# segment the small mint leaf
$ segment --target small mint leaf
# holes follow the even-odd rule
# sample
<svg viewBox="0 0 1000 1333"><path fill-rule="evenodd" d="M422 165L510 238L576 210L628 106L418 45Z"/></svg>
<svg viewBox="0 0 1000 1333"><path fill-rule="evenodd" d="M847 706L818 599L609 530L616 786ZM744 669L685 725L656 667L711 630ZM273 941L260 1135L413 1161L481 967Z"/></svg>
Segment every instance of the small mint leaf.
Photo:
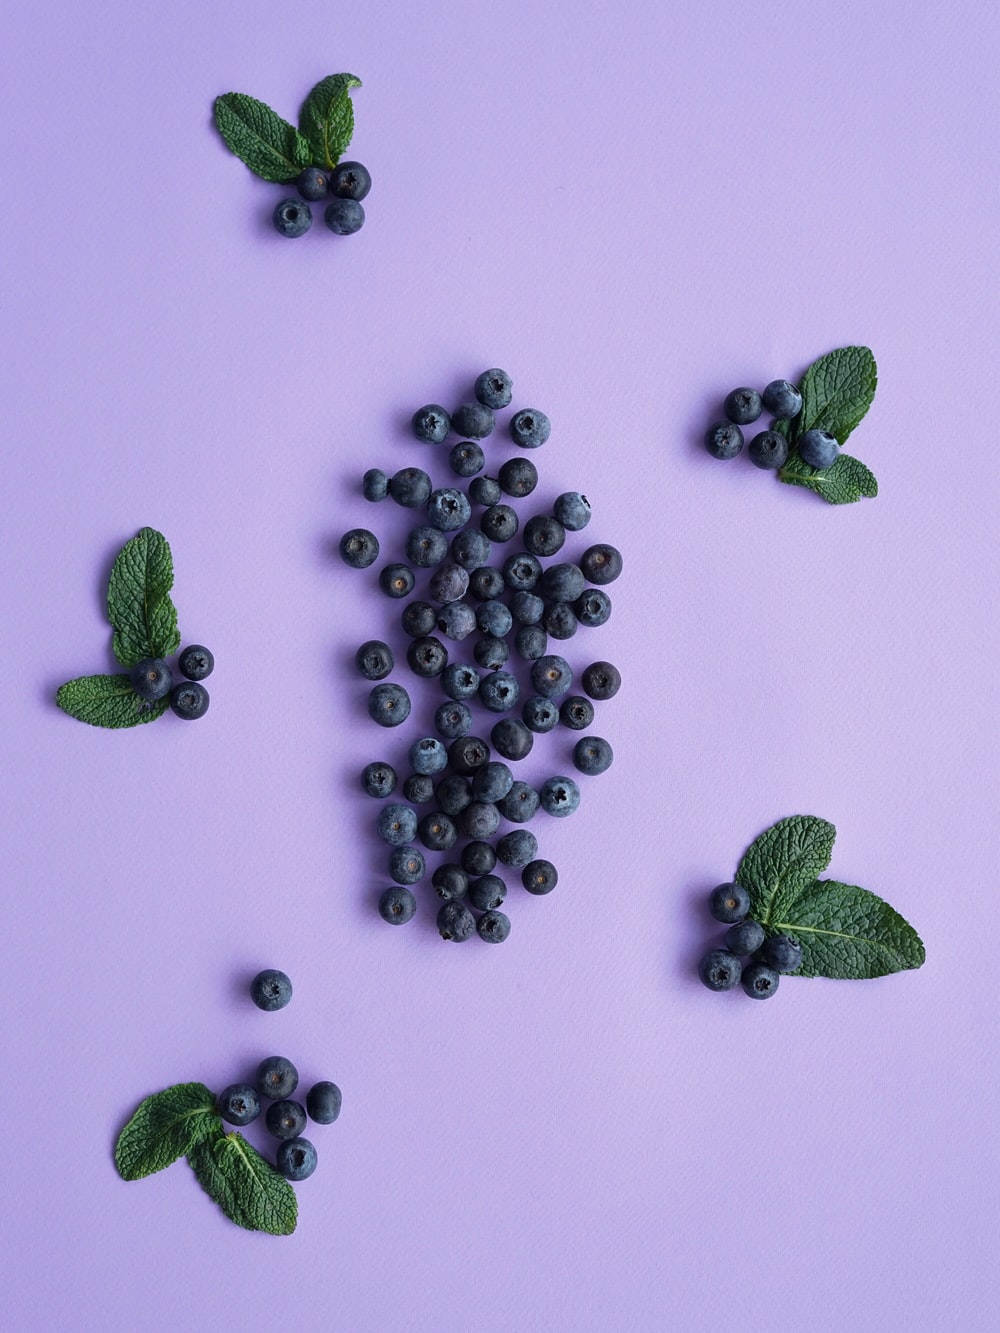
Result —
<svg viewBox="0 0 1000 1333"><path fill-rule="evenodd" d="M56 701L59 707L70 716L94 726L116 729L131 727L155 720L163 714L168 704L166 698L150 704L142 701L135 692L127 675L122 673L84 676L65 683L57 690Z"/></svg>
<svg viewBox="0 0 1000 1333"><path fill-rule="evenodd" d="M847 454L840 454L831 466L825 469L816 469L805 463L797 453L793 453L779 471L779 479L786 484L803 486L813 491L829 503L838 505L856 502L863 497L874 498L878 493L878 483L873 473L857 459Z"/></svg>
<svg viewBox="0 0 1000 1333"><path fill-rule="evenodd" d="M354 115L350 89L361 86L361 80L349 73L329 75L314 86L302 106L299 118L299 129L310 145L313 163L318 167L330 169L336 165L350 144L354 128Z"/></svg>
<svg viewBox="0 0 1000 1333"><path fill-rule="evenodd" d="M914 929L885 901L865 889L831 880L818 880L792 888L775 902L766 926L769 932L793 935L802 945L803 963L797 975L849 979L867 979L921 966L925 959L925 947Z"/></svg>
<svg viewBox="0 0 1000 1333"><path fill-rule="evenodd" d="M291 1234L295 1229L297 1218L297 1202L294 1189L238 1132L224 1133L220 1124L216 1131L196 1144L188 1155L188 1161L203 1188L233 1222L246 1229L278 1235Z"/></svg>
<svg viewBox="0 0 1000 1333"><path fill-rule="evenodd" d="M266 104L246 94L231 92L217 97L213 106L216 125L228 148L256 175L269 182L284 183L292 181L311 160L311 151L308 141L290 124L280 117Z"/></svg>
<svg viewBox="0 0 1000 1333"><path fill-rule="evenodd" d="M834 351L816 360L806 371L799 386L803 399L803 406L796 423L796 436L815 427L830 432L842 446L850 434L863 418L871 405L877 385L877 368L871 349L861 346L848 346Z"/></svg>
<svg viewBox="0 0 1000 1333"><path fill-rule="evenodd" d="M109 579L107 602L108 617L115 631L112 646L116 658L124 667L131 667L144 658L166 657L176 651L180 642L176 610L169 596L173 583L173 563L169 545L163 535L154 529L146 527L124 545L114 562Z"/></svg>
<svg viewBox="0 0 1000 1333"><path fill-rule="evenodd" d="M119 1135L115 1149L115 1164L123 1180L136 1180L163 1169L193 1149L196 1143L221 1127L221 1120L216 1112L214 1095L203 1084L195 1082L175 1085L142 1101Z"/></svg>
<svg viewBox="0 0 1000 1333"><path fill-rule="evenodd" d="M786 896L816 879L829 863L836 834L835 826L817 817L800 815L782 819L755 839L745 852L736 873L736 881L749 891L751 901L750 916L768 928L776 905L784 901Z"/></svg>

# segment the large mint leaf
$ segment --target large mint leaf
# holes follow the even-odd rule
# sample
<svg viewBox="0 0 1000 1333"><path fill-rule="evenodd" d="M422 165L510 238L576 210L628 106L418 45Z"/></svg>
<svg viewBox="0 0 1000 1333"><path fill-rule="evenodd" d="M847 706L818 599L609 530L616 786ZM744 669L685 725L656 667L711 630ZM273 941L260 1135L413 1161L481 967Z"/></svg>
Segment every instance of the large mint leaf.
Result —
<svg viewBox="0 0 1000 1333"><path fill-rule="evenodd" d="M775 902L766 924L769 932L793 935L802 945L803 963L798 975L853 979L870 978L921 966L925 958L925 949L917 933L892 907L876 895L859 887L829 880L817 880L797 888L790 887Z"/></svg>
<svg viewBox="0 0 1000 1333"><path fill-rule="evenodd" d="M267 181L281 183L292 181L311 160L311 149L305 137L264 103L246 94L231 92L217 97L214 104L215 123L230 150L255 174Z"/></svg>
<svg viewBox="0 0 1000 1333"><path fill-rule="evenodd" d="M238 1132L226 1134L220 1128L218 1132L196 1144L187 1158L202 1186L230 1219L243 1228L278 1235L292 1234L297 1218L297 1202L294 1189Z"/></svg>
<svg viewBox="0 0 1000 1333"><path fill-rule="evenodd" d="M153 703L146 703L139 698L126 674L100 674L76 678L62 685L57 692L56 701L59 707L71 716L91 725L114 729L136 726L159 718L166 709L169 700L163 699Z"/></svg>
<svg viewBox="0 0 1000 1333"><path fill-rule="evenodd" d="M867 412L873 399L877 383L877 370L874 356L868 347L850 346L838 349L816 360L806 371L800 384L803 406L796 424L797 435L814 428L825 430L834 436L842 445Z"/></svg>
<svg viewBox="0 0 1000 1333"><path fill-rule="evenodd" d="M746 887L751 899L750 916L767 928L774 904L816 879L829 863L836 834L833 824L816 817L799 815L784 818L760 835L746 851L737 869L736 881Z"/></svg>
<svg viewBox="0 0 1000 1333"><path fill-rule="evenodd" d="M180 640L176 611L169 594L173 584L173 564L169 545L160 532L148 527L143 529L122 548L115 560L109 579L107 603L108 617L114 629L113 652L122 666L131 667L144 658L166 657L177 650Z"/></svg>
<svg viewBox="0 0 1000 1333"><path fill-rule="evenodd" d="M361 81L354 75L343 73L328 76L315 85L302 106L299 118L299 130L309 142L314 164L325 169L336 165L350 144L354 128L354 115L350 89L361 86Z"/></svg>
<svg viewBox="0 0 1000 1333"><path fill-rule="evenodd" d="M828 469L816 469L806 464L797 453L792 453L785 465L779 471L779 479L787 484L798 485L809 488L829 503L834 504L854 503L864 497L872 498L878 495L878 485L874 474L862 463L854 457L841 453Z"/></svg>
<svg viewBox="0 0 1000 1333"><path fill-rule="evenodd" d="M175 1085L143 1100L121 1132L115 1147L115 1165L124 1180L137 1180L162 1169L193 1149L196 1144L214 1131L221 1132L221 1122L215 1108L215 1097L203 1084L195 1082Z"/></svg>

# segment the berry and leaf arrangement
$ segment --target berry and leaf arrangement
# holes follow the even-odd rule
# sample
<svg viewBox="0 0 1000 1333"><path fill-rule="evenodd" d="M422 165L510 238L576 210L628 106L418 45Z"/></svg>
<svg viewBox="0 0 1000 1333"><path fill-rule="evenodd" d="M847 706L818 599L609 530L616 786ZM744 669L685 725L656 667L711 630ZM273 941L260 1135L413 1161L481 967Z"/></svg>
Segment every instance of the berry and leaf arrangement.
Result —
<svg viewBox="0 0 1000 1333"><path fill-rule="evenodd" d="M699 977L710 990L731 990L739 984L750 998L766 999L776 992L781 974L842 979L868 979L922 966L926 951L917 933L893 908L875 894L857 886L818 878L829 863L836 834L833 824L811 815L786 817L760 835L744 853L733 882L716 886L709 898L709 909L715 920L729 925L723 946L709 951L699 962Z"/></svg>
<svg viewBox="0 0 1000 1333"><path fill-rule="evenodd" d="M111 568L107 596L107 614L114 631L111 650L124 672L82 676L64 683L57 692L56 702L68 715L93 725L117 730L152 721L162 716L168 707L179 717L190 721L204 716L209 706L209 694L202 682L214 668L213 654L202 645L190 645L179 655L178 670L184 679L177 683L167 660L180 646L177 613L170 596L173 580L173 563L169 545L161 533L147 526L121 548Z"/></svg>
<svg viewBox="0 0 1000 1333"><path fill-rule="evenodd" d="M308 203L330 198L324 213L325 224L336 235L351 235L363 226L366 214L361 202L369 193L372 178L362 163L341 161L354 133L354 115L351 90L361 86L361 80L349 73L329 75L314 86L300 109L298 129L279 116L266 104L244 93L230 92L217 97L214 104L214 121L226 145L254 174L271 183L295 184L301 198L285 197L276 205L272 217L274 227L281 235L294 238L302 235L312 226L312 212Z"/></svg>
<svg viewBox="0 0 1000 1333"><path fill-rule="evenodd" d="M557 772L536 787L517 778L510 765L528 757L536 737L560 728L578 736L571 752L574 767L587 778L607 771L613 760L612 746L590 730L598 704L616 695L622 678L610 661L593 661L579 674L581 693L571 692L576 675L565 657L549 651L549 638L560 641L608 622L612 601L604 588L621 574L622 556L611 544L591 544L574 563L564 560L542 566L591 521L591 505L579 491L562 493L549 511L521 520L508 500L524 500L537 488L538 472L531 460L520 455L504 460L495 477L486 474L482 441L495 432L497 412L512 404L512 378L496 367L476 378L473 400L449 413L441 404L426 404L412 416L413 432L422 443L443 447L452 473L468 485L435 488L425 469L408 466L390 476L376 467L364 473L362 492L372 503L391 499L421 515L405 541L405 559L382 566L377 585L390 600L408 598L426 572L427 587L404 607L399 621L410 640L405 661L415 677L438 681L444 698L434 713L434 735L420 733L407 750L401 801L387 802L376 817L376 834L390 846L388 872L393 884L382 891L377 907L384 921L401 926L414 918L417 906L412 888L429 874L423 849L446 856L430 877L439 905L436 924L443 939L461 943L476 934L487 943L502 943L510 934L505 881L494 872L499 864L519 872L524 889L537 896L552 891L559 878L553 863L538 857L537 837L525 827L501 832L502 821L522 826L540 809L557 818L576 811L582 795L574 778ZM355 658L358 672L372 683L367 708L373 722L390 729L407 722L413 705L405 686L386 680L396 665L390 644L376 638L361 645ZM545 413L528 407L512 413L506 428L515 445L533 451L548 440L551 425ZM372 531L357 527L340 538L340 556L352 568L367 569L379 558L380 544ZM384 801L395 791L400 776L390 762L380 759L365 766L360 782L367 795ZM494 720L487 740L473 733L475 705ZM462 659L460 645L474 635L470 661ZM517 675L512 651L523 665ZM463 839L461 854L448 857Z"/></svg>
<svg viewBox="0 0 1000 1333"><path fill-rule="evenodd" d="M848 504L879 493L875 476L861 461L840 451L850 434L865 416L875 396L877 372L874 356L868 347L850 346L836 350L818 359L807 369L798 388L785 380L772 381L762 392L744 386L729 393L724 402L725 420L712 424L705 437L705 447L714 458L733 459L744 449L743 426L756 422L765 411L773 417L771 427L755 435L747 447L748 458L759 468L776 471L782 483L807 487L831 504Z"/></svg>
<svg viewBox="0 0 1000 1333"><path fill-rule="evenodd" d="M176 1084L143 1100L120 1133L115 1148L115 1165L124 1181L140 1180L184 1156L204 1189L230 1219L244 1229L285 1236L295 1231L298 1201L290 1184L310 1177L318 1164L315 1146L301 1135L309 1118L318 1124L332 1124L340 1114L342 1099L339 1087L328 1080L312 1085L304 1104L291 1099L298 1085L298 1072L287 1057L273 1056L260 1061L254 1083L235 1083L216 1096L201 1082ZM292 984L285 973L269 968L255 976L250 994L258 1007L270 1012L282 1008L291 1000ZM244 1128L260 1116L262 1099L271 1101L265 1114L266 1130L279 1141L275 1167L237 1131L226 1132L222 1121Z"/></svg>

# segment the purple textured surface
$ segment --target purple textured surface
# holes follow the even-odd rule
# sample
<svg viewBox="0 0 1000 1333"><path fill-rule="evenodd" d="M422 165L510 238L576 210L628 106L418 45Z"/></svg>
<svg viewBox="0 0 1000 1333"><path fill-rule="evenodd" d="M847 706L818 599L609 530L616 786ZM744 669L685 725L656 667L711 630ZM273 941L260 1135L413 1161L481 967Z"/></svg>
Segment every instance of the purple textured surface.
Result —
<svg viewBox="0 0 1000 1333"><path fill-rule="evenodd" d="M15 1329L215 1329L263 1322L342 1330L710 1329L760 1310L774 1329L988 1328L996 1303L996 982L989 937L995 896L996 691L993 386L997 327L988 265L995 248L995 7L984 4L614 6L531 3L281 7L247 0L237 5L23 4L8 20L5 366L4 800L8 1137L5 1322ZM366 521L388 540L406 525L356 493L362 468L424 462L433 452L407 439L404 417L424 400L461 401L478 369L496 363L514 374L516 401L552 415L539 497L577 486L595 502L589 537L617 541L627 557L611 623L568 644L574 665L609 656L626 678L594 728L614 743L615 769L586 784L579 816L534 825L562 880L547 899L511 890L512 937L502 948L444 946L423 919L393 932L372 913L379 855L354 774L369 757L398 757L404 742L369 725L349 654L398 611L329 554L341 530ZM767 1007L702 990L691 967L714 933L700 903L761 828L791 812L819 813L839 825L831 873L881 892L920 929L929 957L923 970L861 984L789 981ZM217 1213L183 1165L125 1186L109 1157L118 1127L142 1096L178 1079L226 1083L275 1050L344 1087L341 1122L316 1132L320 1170L299 1188L300 1228L290 1240L242 1233ZM143 523L161 527L174 546L182 633L216 651L209 717L108 734L68 720L51 703L59 681L109 664L101 601L108 558ZM878 473L881 497L841 510L699 448L716 399L737 383L761 384L849 341L875 348L881 388L851 447ZM344 241L319 228L293 245L266 225L279 189L257 181L222 148L208 117L216 92L246 89L290 116L314 79L341 68L361 74L354 148L374 176L365 231ZM297 986L291 1008L266 1016L244 999L245 978L265 964L286 968ZM564 739L531 756L531 772L565 767Z"/></svg>

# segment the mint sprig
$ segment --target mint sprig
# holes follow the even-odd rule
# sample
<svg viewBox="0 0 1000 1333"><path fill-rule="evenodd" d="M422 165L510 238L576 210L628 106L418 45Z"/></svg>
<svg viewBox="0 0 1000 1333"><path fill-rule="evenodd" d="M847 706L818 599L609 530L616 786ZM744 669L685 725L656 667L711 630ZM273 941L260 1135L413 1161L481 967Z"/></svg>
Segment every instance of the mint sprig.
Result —
<svg viewBox="0 0 1000 1333"><path fill-rule="evenodd" d="M350 90L361 85L361 80L351 74L343 73L328 76L314 86L302 106L299 118L299 131L308 140L312 153L313 165L331 170L344 154L353 136L354 114Z"/></svg>
<svg viewBox="0 0 1000 1333"><path fill-rule="evenodd" d="M142 1101L119 1135L115 1150L115 1164L122 1178L129 1181L136 1180L163 1169L187 1153L221 1124L213 1094L200 1082L175 1085Z"/></svg>
<svg viewBox="0 0 1000 1333"><path fill-rule="evenodd" d="M305 167L312 165L328 169L336 165L353 137L354 115L350 91L362 84L355 75L345 73L327 76L314 86L301 107L298 129L283 119L265 103L244 93L230 92L216 98L213 109L216 126L228 148L256 175L269 182L286 183L294 181Z"/></svg>
<svg viewBox="0 0 1000 1333"><path fill-rule="evenodd" d="M146 723L157 719L167 710L168 700L162 699L153 703L145 703L136 693L126 673L83 676L65 683L57 690L56 701L61 709L72 717L92 725L112 729L121 729Z"/></svg>
<svg viewBox="0 0 1000 1333"><path fill-rule="evenodd" d="M875 894L860 887L818 877L829 863L836 832L832 824L812 816L794 816L781 820L759 836L745 852L735 875L751 896L750 916L761 924L768 935L783 934L793 935L802 946L802 966L795 975L847 979L873 978L923 965L926 949L914 929L891 906Z"/></svg>
<svg viewBox="0 0 1000 1333"><path fill-rule="evenodd" d="M777 474L783 483L807 487L831 504L853 503L864 497L875 497L879 489L874 474L856 458L841 453L828 469L816 469L805 463L796 450L796 442L806 430L821 429L833 435L842 446L870 408L877 385L877 367L871 350L863 346L847 346L820 357L805 372L799 386L804 405L793 422L776 422L772 425L789 439L791 449L788 460Z"/></svg>

